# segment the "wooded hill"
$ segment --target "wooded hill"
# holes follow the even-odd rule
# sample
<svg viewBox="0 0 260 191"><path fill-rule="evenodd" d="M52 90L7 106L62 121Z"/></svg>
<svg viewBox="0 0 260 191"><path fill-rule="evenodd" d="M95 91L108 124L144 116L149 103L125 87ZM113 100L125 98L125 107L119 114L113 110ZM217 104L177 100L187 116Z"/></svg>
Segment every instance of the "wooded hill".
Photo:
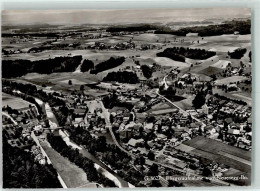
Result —
<svg viewBox="0 0 260 191"><path fill-rule="evenodd" d="M80 65L82 58L82 56L76 56L72 57L57 57L49 59L43 60L32 61L28 60L3 60L2 63L2 77L4 78L19 77L29 73L50 74L56 72L71 72L75 71L78 66Z"/></svg>

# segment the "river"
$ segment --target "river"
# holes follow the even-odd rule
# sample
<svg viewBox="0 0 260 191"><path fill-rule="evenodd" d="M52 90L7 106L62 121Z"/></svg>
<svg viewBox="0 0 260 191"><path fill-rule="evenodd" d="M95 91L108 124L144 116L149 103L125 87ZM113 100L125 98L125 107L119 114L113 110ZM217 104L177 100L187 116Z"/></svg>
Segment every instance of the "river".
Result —
<svg viewBox="0 0 260 191"><path fill-rule="evenodd" d="M79 152L83 154L82 155L95 163L95 167L98 168L96 169L102 172L102 174L111 180L115 182L115 184L119 187L134 187L134 186L124 180L120 177L112 170L84 148L83 147L78 145L72 141L70 140L69 136L66 132L66 131L59 129L57 129L55 133L62 137L62 138L66 143L68 145L72 146L72 148L79 149ZM41 100L37 98L35 98L36 102L44 109L44 114L45 112L50 122L50 126L57 127L59 127L58 122L49 104L47 103L45 103Z"/></svg>

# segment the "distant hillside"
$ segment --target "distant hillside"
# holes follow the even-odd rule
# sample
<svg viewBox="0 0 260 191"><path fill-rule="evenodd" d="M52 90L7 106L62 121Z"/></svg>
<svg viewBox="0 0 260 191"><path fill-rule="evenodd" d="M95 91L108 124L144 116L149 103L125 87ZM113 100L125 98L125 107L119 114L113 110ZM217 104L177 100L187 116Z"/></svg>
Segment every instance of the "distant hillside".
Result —
<svg viewBox="0 0 260 191"><path fill-rule="evenodd" d="M2 77L4 78L19 77L29 73L49 74L57 72L73 72L80 65L82 58L82 56L76 56L72 57L57 57L52 59L42 60L33 61L27 60L3 60L2 63Z"/></svg>
<svg viewBox="0 0 260 191"><path fill-rule="evenodd" d="M170 28L162 26L155 25L151 24L134 24L130 25L120 25L109 27L108 27L106 31L109 32L118 32L125 31L132 32L139 31L156 30L170 30Z"/></svg>
<svg viewBox="0 0 260 191"><path fill-rule="evenodd" d="M56 33L50 33L52 32L48 33L42 33L38 32L40 33L2 33L2 37L7 37L20 36L24 36L39 37L49 37L56 38L60 36ZM30 30L26 31L29 32L29 31Z"/></svg>
<svg viewBox="0 0 260 191"><path fill-rule="evenodd" d="M157 30L156 29L155 34L171 34L181 36L186 36L187 33L198 33L199 36L213 36L227 34L232 34L236 31L237 31L241 34L251 34L251 20L247 20L245 21L231 21L227 22L224 24L215 25L201 26L187 27L176 30L167 29L161 30Z"/></svg>

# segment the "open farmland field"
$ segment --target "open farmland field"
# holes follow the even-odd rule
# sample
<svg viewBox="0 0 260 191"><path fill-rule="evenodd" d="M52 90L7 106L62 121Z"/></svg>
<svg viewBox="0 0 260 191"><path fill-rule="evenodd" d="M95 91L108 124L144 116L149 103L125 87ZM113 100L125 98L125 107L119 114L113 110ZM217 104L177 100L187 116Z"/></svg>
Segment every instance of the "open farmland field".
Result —
<svg viewBox="0 0 260 191"><path fill-rule="evenodd" d="M72 83L72 84L77 85L83 85L87 83L80 81L76 79L70 79ZM68 80L62 80L64 81L59 81L59 83L66 84L68 84Z"/></svg>
<svg viewBox="0 0 260 191"><path fill-rule="evenodd" d="M239 93L231 94L234 96L239 99L246 100L246 102L250 103L251 101L252 103L252 99L250 94L246 93L242 92L244 93Z"/></svg>
<svg viewBox="0 0 260 191"><path fill-rule="evenodd" d="M215 154L219 154L219 152L223 152L226 153L239 157L248 161L251 161L251 153L248 151L243 150L232 146L230 146L221 142L207 138L200 136L198 136L187 142L184 142L184 144L188 145L200 150L209 152L210 153Z"/></svg>
<svg viewBox="0 0 260 191"><path fill-rule="evenodd" d="M37 53L26 53L14 54L11 56L6 57L3 59L8 60L18 60L22 58L25 60L32 60L30 61L40 60L64 56L71 56L82 55L84 58L84 55L92 52L92 50L45 50L45 51Z"/></svg>
<svg viewBox="0 0 260 191"><path fill-rule="evenodd" d="M229 35L224 35L214 36L204 37L204 40L210 42L230 42L237 41L237 40L239 36L244 36L242 35L235 35L231 34Z"/></svg>
<svg viewBox="0 0 260 191"><path fill-rule="evenodd" d="M195 73L197 73L204 69L205 69L219 61L219 57L218 56L214 56L205 60L195 60L189 59L189 63L190 61L193 65L193 67L190 67L192 68L182 70L183 74L184 73L188 71ZM195 64L198 63L197 65Z"/></svg>
<svg viewBox="0 0 260 191"><path fill-rule="evenodd" d="M228 165L228 166L239 170L246 173L250 172L251 166L239 161L234 159L231 157L227 157L217 153L213 153L214 151L212 152L208 150L200 148L201 149L195 149L191 151L190 150L190 154L192 154L200 157L205 158L212 161L218 162L219 164L223 164ZM196 147L196 144L195 146L192 147ZM186 144L185 142L184 144Z"/></svg>
<svg viewBox="0 0 260 191"><path fill-rule="evenodd" d="M226 60L219 60L219 61L212 65L211 67L217 67L215 68L225 69L228 65L230 62Z"/></svg>
<svg viewBox="0 0 260 191"><path fill-rule="evenodd" d="M241 100L248 104L250 106L252 106L252 100L251 95L248 89L246 89L247 93L238 91L229 93L228 91L226 94L226 92L220 89L215 89L213 90L214 94L216 93L220 95L222 95L228 98L236 100Z"/></svg>
<svg viewBox="0 0 260 191"><path fill-rule="evenodd" d="M250 63L249 65L249 58L248 54L250 50L251 49L247 49L247 51L241 59L235 59L227 58L227 53L223 54L219 54L218 56L220 60L224 60L230 62L232 67L240 67L240 61L241 61L247 66L245 67L249 67Z"/></svg>
<svg viewBox="0 0 260 191"><path fill-rule="evenodd" d="M32 83L41 85L43 84L48 85L50 89L57 90L62 90L66 91L70 89L72 90L75 89L79 89L80 85L97 82L98 81L102 79L103 78L98 78L98 76L90 74L87 72L85 73L54 73L46 75L47 74L35 74L31 73L21 77L21 80L32 82ZM69 80L72 80L72 86L67 84ZM40 87L43 89L45 88Z"/></svg>
<svg viewBox="0 0 260 191"><path fill-rule="evenodd" d="M229 77L218 80L215 81L216 84L221 84L219 85L224 84L228 84L236 82L240 81L239 82L249 79L247 77L241 76L231 76L233 77Z"/></svg>
<svg viewBox="0 0 260 191"><path fill-rule="evenodd" d="M205 158L209 160L217 162L220 164L224 164L232 168L232 169L236 169L236 172L232 171L227 175L232 176L238 176L243 175L248 177L249 179L250 177L250 173L251 165L248 165L229 157L224 156L219 154L214 154L209 151L205 151L200 149L194 149L189 153L200 157ZM249 180L242 180L238 182L237 183L241 182L247 185L251 183L247 181ZM209 145L208 146L209 148Z"/></svg>
<svg viewBox="0 0 260 191"><path fill-rule="evenodd" d="M41 142L40 144L50 159L55 169L56 167L57 172L58 172L68 188L74 188L79 187L85 185L89 182L87 179L86 173L81 169L79 167L72 163L67 159L62 156L56 151L52 148L50 146L47 142Z"/></svg>
<svg viewBox="0 0 260 191"><path fill-rule="evenodd" d="M156 110L157 109L166 109L171 108L171 105L169 103L165 102L166 103L159 103L155 105L152 106L152 109Z"/></svg>
<svg viewBox="0 0 260 191"><path fill-rule="evenodd" d="M209 76L213 75L217 75L223 72L224 71L220 68L210 66L198 72L201 74L208 75Z"/></svg>
<svg viewBox="0 0 260 191"><path fill-rule="evenodd" d="M194 109L192 102L195 96L191 96L186 99L176 102L174 102L175 104L184 110Z"/></svg>
<svg viewBox="0 0 260 191"><path fill-rule="evenodd" d="M45 42L51 40L46 38L47 37L41 37L43 38L31 39L30 40L24 39L16 39L15 43L11 43L12 39L8 38L2 38L2 47L5 48L13 48L22 50L24 53L23 49L28 49L32 47L32 45L34 46L39 45Z"/></svg>
<svg viewBox="0 0 260 191"><path fill-rule="evenodd" d="M151 65L154 63L156 63L160 65L161 66L163 66L177 68L181 69L186 68L190 66L190 64L183 62L175 61L169 58L165 57L148 57L142 56L134 59L137 60L140 62L141 66L142 64Z"/></svg>
<svg viewBox="0 0 260 191"><path fill-rule="evenodd" d="M241 47L228 46L216 45L215 44L214 48L209 49L209 51L220 52L232 52L237 49Z"/></svg>
<svg viewBox="0 0 260 191"><path fill-rule="evenodd" d="M181 69L191 66L190 65L189 63L175 61L165 57L157 57L155 58L154 59L155 63L156 63L162 66L166 66L175 67Z"/></svg>
<svg viewBox="0 0 260 191"><path fill-rule="evenodd" d="M7 94L6 93L2 93L2 106L5 106L6 108L7 105L12 108L15 109L19 110L20 109L29 107L30 103L20 98L15 97Z"/></svg>
<svg viewBox="0 0 260 191"><path fill-rule="evenodd" d="M142 41L146 43L165 43L165 41L170 41L168 40L172 41L176 36L175 35L165 34L142 34L138 35L135 35L133 39L135 41Z"/></svg>

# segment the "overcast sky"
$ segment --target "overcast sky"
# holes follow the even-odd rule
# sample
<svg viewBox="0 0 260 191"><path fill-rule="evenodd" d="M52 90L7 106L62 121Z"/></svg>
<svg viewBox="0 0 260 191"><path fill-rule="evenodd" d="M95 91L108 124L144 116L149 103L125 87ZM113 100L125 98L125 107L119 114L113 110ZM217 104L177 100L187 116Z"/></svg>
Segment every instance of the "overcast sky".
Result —
<svg viewBox="0 0 260 191"><path fill-rule="evenodd" d="M248 8L203 8L199 9L156 9L134 10L131 9L127 10L39 10L35 11L29 10L14 10L2 11L2 25L33 24L37 23L58 24L88 24L121 23L132 23L155 22L162 22L162 23L178 21L201 21L207 19L218 19L246 18L251 16L251 10Z"/></svg>

